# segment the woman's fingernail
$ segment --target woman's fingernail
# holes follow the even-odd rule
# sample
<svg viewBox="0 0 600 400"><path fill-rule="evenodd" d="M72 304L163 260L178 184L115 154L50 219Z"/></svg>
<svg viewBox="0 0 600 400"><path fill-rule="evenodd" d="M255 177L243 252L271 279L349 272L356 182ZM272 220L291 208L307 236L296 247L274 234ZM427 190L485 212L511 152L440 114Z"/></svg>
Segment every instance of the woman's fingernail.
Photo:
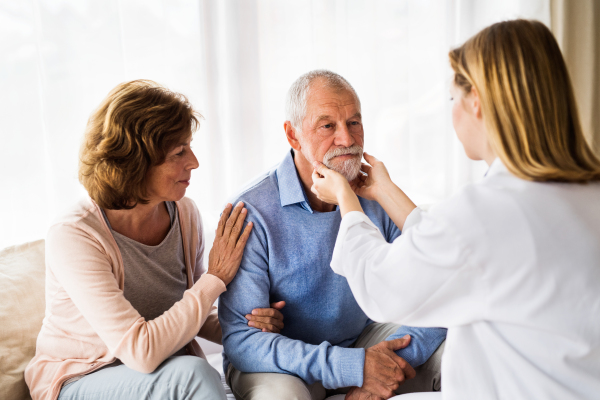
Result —
<svg viewBox="0 0 600 400"><path fill-rule="evenodd" d="M247 324L252 327L256 325L255 324L253 321L251 321Z"/></svg>
<svg viewBox="0 0 600 400"><path fill-rule="evenodd" d="M247 319L251 319L249 318L251 317L250 314L249 314L245 315L246 320Z"/></svg>
<svg viewBox="0 0 600 400"><path fill-rule="evenodd" d="M402 337L405 339L411 338L410 337L410 336L411 335L407 334L406 335Z"/></svg>
<svg viewBox="0 0 600 400"><path fill-rule="evenodd" d="M240 212L243 214L247 212L247 209L245 208Z"/></svg>
<svg viewBox="0 0 600 400"><path fill-rule="evenodd" d="M242 205L243 204L242 201L239 201L236 205L236 207L238 207Z"/></svg>

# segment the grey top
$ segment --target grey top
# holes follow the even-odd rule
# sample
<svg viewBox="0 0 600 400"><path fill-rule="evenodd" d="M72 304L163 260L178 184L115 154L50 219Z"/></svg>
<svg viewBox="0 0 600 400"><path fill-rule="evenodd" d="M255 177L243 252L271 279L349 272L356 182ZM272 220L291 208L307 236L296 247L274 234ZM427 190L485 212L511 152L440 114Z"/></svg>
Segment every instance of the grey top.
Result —
<svg viewBox="0 0 600 400"><path fill-rule="evenodd" d="M120 250L124 266L124 296L140 314L147 321L155 319L172 307L174 303L182 299L184 293L187 289L187 275L184 257L183 245L177 209L175 202L164 202L171 218L171 227L168 233L161 243L155 246L144 245L113 230L103 209L103 215Z"/></svg>
<svg viewBox="0 0 600 400"><path fill-rule="evenodd" d="M187 286L187 278L181 233L177 209L174 202L164 202L171 218L171 227L168 233L161 243L155 246L144 245L113 230L103 210L103 215L120 250L124 266L124 296L132 305L147 321L152 320L160 316L182 298Z"/></svg>

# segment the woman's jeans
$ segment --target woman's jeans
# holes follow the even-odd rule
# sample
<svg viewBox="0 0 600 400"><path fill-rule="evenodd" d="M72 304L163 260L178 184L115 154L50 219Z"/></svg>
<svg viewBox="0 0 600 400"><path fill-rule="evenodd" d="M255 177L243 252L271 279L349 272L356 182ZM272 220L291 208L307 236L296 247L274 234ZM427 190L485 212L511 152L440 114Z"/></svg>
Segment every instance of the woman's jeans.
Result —
<svg viewBox="0 0 600 400"><path fill-rule="evenodd" d="M135 371L122 364L118 366L101 369L63 387L59 396L58 400L121 400L144 399L169 400L203 400L226 399L226 395L218 372L205 360L199 357L191 356L178 356L168 358L152 373L146 374Z"/></svg>

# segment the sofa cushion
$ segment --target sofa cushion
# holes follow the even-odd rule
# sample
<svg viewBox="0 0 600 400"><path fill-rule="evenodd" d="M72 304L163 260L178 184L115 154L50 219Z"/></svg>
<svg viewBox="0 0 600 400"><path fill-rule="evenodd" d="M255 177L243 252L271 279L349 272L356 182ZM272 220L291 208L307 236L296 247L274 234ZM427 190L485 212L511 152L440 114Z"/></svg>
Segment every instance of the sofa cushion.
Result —
<svg viewBox="0 0 600 400"><path fill-rule="evenodd" d="M7 248L0 252L0 399L30 399L29 392L24 380L24 369L35 353L36 340L42 325L45 307L45 300L44 296L45 282L44 240L37 241Z"/></svg>

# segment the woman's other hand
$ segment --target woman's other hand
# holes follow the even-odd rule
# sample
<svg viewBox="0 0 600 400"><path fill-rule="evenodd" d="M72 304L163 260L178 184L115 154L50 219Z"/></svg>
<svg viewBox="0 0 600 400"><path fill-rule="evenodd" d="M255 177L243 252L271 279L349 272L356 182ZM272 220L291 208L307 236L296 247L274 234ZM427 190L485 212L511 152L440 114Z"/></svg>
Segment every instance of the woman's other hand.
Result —
<svg viewBox="0 0 600 400"><path fill-rule="evenodd" d="M242 234L242 228L247 212L242 202L239 202L231 212L232 204L227 204L220 218L212 248L209 255L209 264L207 273L214 275L221 279L227 286L236 274L238 270L246 243L250 234L253 225L252 222L248 223Z"/></svg>
<svg viewBox="0 0 600 400"><path fill-rule="evenodd" d="M392 182L386 167L383 162L365 152L363 155L365 159L370 165L363 163L361 169L366 175L360 174L350 185L353 191L359 196L369 200L373 200L377 201L377 195L381 193L383 186L388 185Z"/></svg>
<svg viewBox="0 0 600 400"><path fill-rule="evenodd" d="M249 320L248 326L260 329L264 332L280 333L284 326L283 321L284 317L280 311L285 305L285 301L281 301L279 302L271 303L271 308L259 308L252 310L252 314L248 314L244 317Z"/></svg>

